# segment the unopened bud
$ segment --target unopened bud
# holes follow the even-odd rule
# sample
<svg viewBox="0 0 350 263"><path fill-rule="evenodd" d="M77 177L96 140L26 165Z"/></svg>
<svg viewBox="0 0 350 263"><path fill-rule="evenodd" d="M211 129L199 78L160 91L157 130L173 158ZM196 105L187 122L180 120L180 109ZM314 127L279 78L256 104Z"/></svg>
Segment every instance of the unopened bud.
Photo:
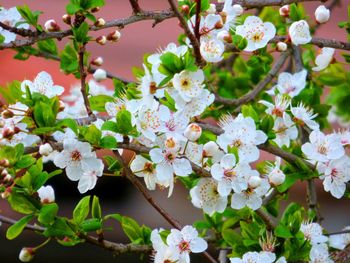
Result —
<svg viewBox="0 0 350 263"><path fill-rule="evenodd" d="M67 14L64 14L62 17L63 22L69 25L71 25L71 16Z"/></svg>
<svg viewBox="0 0 350 263"><path fill-rule="evenodd" d="M269 182L274 186L278 186L282 184L283 182L284 184L285 178L285 174L281 171L277 171L270 173L268 176Z"/></svg>
<svg viewBox="0 0 350 263"><path fill-rule="evenodd" d="M186 14L187 16L189 14L190 10L189 6L187 5L182 5L181 9L182 13Z"/></svg>
<svg viewBox="0 0 350 263"><path fill-rule="evenodd" d="M94 13L99 12L100 11L100 7L95 7L90 10L93 14Z"/></svg>
<svg viewBox="0 0 350 263"><path fill-rule="evenodd" d="M282 52L286 51L288 47L286 43L282 42L278 42L276 47L277 51Z"/></svg>
<svg viewBox="0 0 350 263"><path fill-rule="evenodd" d="M4 110L1 114L2 118L7 119L12 118L14 115L13 111L9 110Z"/></svg>
<svg viewBox="0 0 350 263"><path fill-rule="evenodd" d="M39 149L39 153L43 156L47 156L51 153L53 152L53 148L52 147L49 143L44 143L46 144L40 145Z"/></svg>
<svg viewBox="0 0 350 263"><path fill-rule="evenodd" d="M1 192L1 196L4 200L5 199L9 197L12 191L13 190L9 187L7 188L6 189L2 194Z"/></svg>
<svg viewBox="0 0 350 263"><path fill-rule="evenodd" d="M0 166L3 167L9 167L10 165L10 163L8 159L1 159L0 162Z"/></svg>
<svg viewBox="0 0 350 263"><path fill-rule="evenodd" d="M286 5L282 6L279 10L279 14L284 17L289 17L290 10L290 6L289 5Z"/></svg>
<svg viewBox="0 0 350 263"><path fill-rule="evenodd" d="M254 188L254 189L260 186L261 184L261 178L258 176L252 176L248 179L248 183L249 187Z"/></svg>
<svg viewBox="0 0 350 263"><path fill-rule="evenodd" d="M205 144L204 143L203 150L203 155L206 157L211 157L215 155L219 150L219 146L213 141L210 141Z"/></svg>
<svg viewBox="0 0 350 263"><path fill-rule="evenodd" d="M12 129L8 128L4 128L2 132L2 137L5 138L11 138L15 133Z"/></svg>
<svg viewBox="0 0 350 263"><path fill-rule="evenodd" d="M317 23L322 24L320 23L325 23L329 20L330 16L330 10L325 7L324 5L320 5L315 11L315 18Z"/></svg>
<svg viewBox="0 0 350 263"><path fill-rule="evenodd" d="M53 32L60 31L60 27L58 25L55 20L51 19L49 20L47 20L44 25L46 31L51 32Z"/></svg>
<svg viewBox="0 0 350 263"><path fill-rule="evenodd" d="M187 139L191 141L195 141L200 137L202 133L202 128L197 124L193 123L189 125L188 125L184 132L184 135Z"/></svg>
<svg viewBox="0 0 350 263"><path fill-rule="evenodd" d="M120 31L116 30L115 31L110 33L110 34L107 35L107 40L111 41L116 42L121 38L121 34Z"/></svg>
<svg viewBox="0 0 350 263"><path fill-rule="evenodd" d="M93 74L94 79L99 82L106 79L107 78L107 74L105 70L101 69L97 69Z"/></svg>
<svg viewBox="0 0 350 263"><path fill-rule="evenodd" d="M59 101L59 112L65 111L64 110L66 106L64 102L60 100Z"/></svg>
<svg viewBox="0 0 350 263"><path fill-rule="evenodd" d="M101 27L105 25L106 23L104 19L102 18L98 18L94 24L96 27Z"/></svg>
<svg viewBox="0 0 350 263"><path fill-rule="evenodd" d="M107 40L106 36L100 36L96 38L96 42L101 45L105 45L107 41Z"/></svg>
<svg viewBox="0 0 350 263"><path fill-rule="evenodd" d="M45 204L50 203L56 202L55 201L55 196L54 189L49 185L47 186L42 186L42 187L38 189L38 194L40 198L41 203Z"/></svg>
<svg viewBox="0 0 350 263"><path fill-rule="evenodd" d="M233 5L233 9L236 15L239 16L243 14L244 10L242 6L238 4L234 4L236 5Z"/></svg>
<svg viewBox="0 0 350 263"><path fill-rule="evenodd" d="M232 43L232 38L229 32L225 30L220 31L217 35L217 39L223 42Z"/></svg>
<svg viewBox="0 0 350 263"><path fill-rule="evenodd" d="M5 177L3 179L4 182L9 183L13 181L13 179L11 175L7 173ZM6 170L6 169L4 171L8 172Z"/></svg>
<svg viewBox="0 0 350 263"><path fill-rule="evenodd" d="M35 250L33 248L25 247L20 251L19 257L20 261L25 262L30 262L33 258L35 254Z"/></svg>
<svg viewBox="0 0 350 263"><path fill-rule="evenodd" d="M104 62L102 57L96 57L98 58L94 58L91 62L91 64L97 66L101 66L103 63Z"/></svg>

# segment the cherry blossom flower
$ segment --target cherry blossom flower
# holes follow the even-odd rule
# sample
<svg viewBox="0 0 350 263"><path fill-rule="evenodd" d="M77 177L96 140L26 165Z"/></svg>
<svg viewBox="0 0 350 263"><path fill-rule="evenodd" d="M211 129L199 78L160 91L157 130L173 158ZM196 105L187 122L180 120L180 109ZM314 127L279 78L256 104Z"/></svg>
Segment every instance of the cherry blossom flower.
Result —
<svg viewBox="0 0 350 263"><path fill-rule="evenodd" d="M82 162L82 169L83 173L79 180L78 187L78 189L81 194L85 193L89 190L93 189L95 187L97 180L97 178L102 176L103 175L104 165L102 161L102 160L96 158L92 158L87 162Z"/></svg>
<svg viewBox="0 0 350 263"><path fill-rule="evenodd" d="M4 122L4 126L13 125L18 123L21 122L28 112L29 109L28 106L20 102L16 102L15 104L11 104L6 108L9 110L2 111L0 120Z"/></svg>
<svg viewBox="0 0 350 263"><path fill-rule="evenodd" d="M190 259L189 255L192 251L192 253L200 253L206 250L208 246L207 242L202 238L198 237L198 233L196 229L191 226L187 225L181 231L176 229L172 229L166 240L169 247L173 250L177 251L180 255L180 262L189 263Z"/></svg>
<svg viewBox="0 0 350 263"><path fill-rule="evenodd" d="M5 145L14 146L18 144L22 143L25 147L32 146L37 143L40 142L40 137L28 133L27 124L23 123L19 123L15 124L14 122L8 121L4 123L7 125L2 128L0 128L0 145Z"/></svg>
<svg viewBox="0 0 350 263"><path fill-rule="evenodd" d="M195 187L190 190L190 194L192 203L195 207L203 209L204 212L211 216L216 212L221 213L226 209L227 205L227 197L219 194L217 190L218 184L214 179L210 178L201 178Z"/></svg>
<svg viewBox="0 0 350 263"><path fill-rule="evenodd" d="M186 127L186 128L184 132L184 136L189 140L191 141L195 141L198 140L202 133L202 129L198 124L192 123Z"/></svg>
<svg viewBox="0 0 350 263"><path fill-rule="evenodd" d="M152 244L153 248L156 252L155 256L154 257L154 263L165 263L163 262L175 263L179 262L179 258L180 256L177 250L172 249L164 243L159 233L163 231L162 229L154 229L151 233L151 237L150 237Z"/></svg>
<svg viewBox="0 0 350 263"><path fill-rule="evenodd" d="M290 146L290 142L291 140L295 140L298 136L298 130L291 118L287 113L284 113L282 118L279 117L275 119L273 130L275 132L276 136L276 138L272 140L280 147L284 146L284 145L288 147Z"/></svg>
<svg viewBox="0 0 350 263"><path fill-rule="evenodd" d="M0 7L0 21L5 24L9 26L18 28L27 29L29 28L29 24L25 23L21 23L21 24L17 26L18 22L23 22L24 20L21 16L16 7L14 7L7 9ZM1 35L5 38L3 43L7 44L15 40L16 38L16 34L4 29L0 26L0 35Z"/></svg>
<svg viewBox="0 0 350 263"><path fill-rule="evenodd" d="M162 123L160 119L160 114L158 110L159 109L149 109L148 107L144 106L139 110L136 120L136 126L138 131L142 133L145 137L153 141L156 139L156 132L160 130L162 125Z"/></svg>
<svg viewBox="0 0 350 263"><path fill-rule="evenodd" d="M284 173L281 169L280 167L281 165L281 159L280 157L276 157L275 160L276 160L274 165L272 164L271 164L266 167L267 171L267 176L270 184L274 186L276 186L280 185L284 182L286 177Z"/></svg>
<svg viewBox="0 0 350 263"><path fill-rule="evenodd" d="M216 36L217 30L217 25L221 25L223 28L223 24L222 19L220 15L212 14L210 14L204 17L202 15L200 19L199 31L201 38L201 42L206 41ZM188 22L188 25L193 34L196 22L196 17L194 14Z"/></svg>
<svg viewBox="0 0 350 263"><path fill-rule="evenodd" d="M200 69L195 72L184 70L182 72L175 74L172 81L173 83L174 89L177 90L184 101L187 102L192 101L190 100L197 97L201 94L204 87L203 83L204 79L204 75L203 71Z"/></svg>
<svg viewBox="0 0 350 263"><path fill-rule="evenodd" d="M333 160L338 159L344 155L345 153L343 146L340 141L339 137L334 134L326 135L319 131L312 131L309 137L311 141L306 143L301 147L302 151L308 159L318 162L326 162L329 160Z"/></svg>
<svg viewBox="0 0 350 263"><path fill-rule="evenodd" d="M153 163L140 155L137 155L130 165L130 168L136 176L141 177L143 177L146 185L149 190L155 190L156 186L157 179L157 175L156 170Z"/></svg>
<svg viewBox="0 0 350 263"><path fill-rule="evenodd" d="M305 88L306 84L307 71L305 69L293 74L286 72L281 73L278 77L278 81L277 85L267 92L271 95L273 95L275 89L276 89L282 94L287 94L292 98L296 96Z"/></svg>
<svg viewBox="0 0 350 263"><path fill-rule="evenodd" d="M340 142L341 142L343 146L346 146L350 144L350 129L343 129L341 130L336 133L339 138L340 138Z"/></svg>
<svg viewBox="0 0 350 263"><path fill-rule="evenodd" d="M248 252L243 255L242 259L236 257L234 258L230 258L230 263L271 263L275 261L276 260L276 256L275 254L271 252L262 251L260 252Z"/></svg>
<svg viewBox="0 0 350 263"><path fill-rule="evenodd" d="M271 115L275 117L283 117L285 111L289 108L291 101L289 97L279 94L274 98L275 103L273 104L269 102L264 100L260 100L259 103L260 103L267 107L268 108L264 111L269 115Z"/></svg>
<svg viewBox="0 0 350 263"><path fill-rule="evenodd" d="M171 112L168 107L162 105L159 107L159 111L160 119L162 123L158 131L161 132L165 133L166 137L174 137L177 141L182 141L186 140L186 139L183 134L185 130L188 123L188 118L182 115L176 115L176 113Z"/></svg>
<svg viewBox="0 0 350 263"><path fill-rule="evenodd" d="M37 192L38 192L39 197L42 204L52 203L55 202L55 193L53 187L49 185L45 186L43 186L39 188Z"/></svg>
<svg viewBox="0 0 350 263"><path fill-rule="evenodd" d="M43 71L38 74L34 80L34 82L32 82L28 80L24 80L21 84L21 88L23 92L25 92L27 87L29 88L30 92L35 93L33 92L39 93L46 96L50 98L61 95L64 91L64 88L60 86L56 85L55 86L51 77L47 72Z"/></svg>
<svg viewBox="0 0 350 263"><path fill-rule="evenodd" d="M290 38L292 43L297 46L309 43L312 39L311 34L310 36L310 31L308 23L305 20L301 20L293 23L292 24L289 29L289 36Z"/></svg>
<svg viewBox="0 0 350 263"><path fill-rule="evenodd" d="M244 24L236 27L236 34L246 38L248 42L247 47L243 50L248 51L254 51L261 48L265 47L270 40L274 37L276 33L276 29L272 23L268 22L263 22L259 17L255 16L248 16L245 21Z"/></svg>
<svg viewBox="0 0 350 263"><path fill-rule="evenodd" d="M333 248L335 248L339 250L342 250L350 244L350 233L345 233L341 234L331 235L329 237L329 246ZM346 231L350 230L350 226L348 226L344 228L343 231Z"/></svg>
<svg viewBox="0 0 350 263"><path fill-rule="evenodd" d="M299 103L296 107L291 107L291 113L292 113L294 117L294 121L301 126L306 125L311 129L314 130L319 130L319 125L316 121L312 120L315 119L317 116L317 114L314 114L312 109L307 107L303 103Z"/></svg>
<svg viewBox="0 0 350 263"><path fill-rule="evenodd" d="M327 244L323 243L321 244L317 244L313 245L310 251L310 263L332 263L334 262L330 257Z"/></svg>
<svg viewBox="0 0 350 263"><path fill-rule="evenodd" d="M235 27L236 23L236 18L242 14L243 13L243 9L242 6L237 4L233 5L233 0L225 0L224 2L224 6L222 12L225 18L224 23L224 28L227 30L229 30Z"/></svg>
<svg viewBox="0 0 350 263"><path fill-rule="evenodd" d="M237 148L240 162L251 162L256 161L259 157L259 151L256 145L264 143L267 139L265 133L259 130L256 130L256 126L254 120L250 117L244 117L241 113L234 119L231 115L226 116L221 119L220 124L224 131L224 133L217 137L217 143L226 153L228 146Z"/></svg>
<svg viewBox="0 0 350 263"><path fill-rule="evenodd" d="M250 185L248 180L248 189L245 190L241 192L237 192L233 193L231 201L231 207L234 209L241 209L246 206L254 210L256 210L261 207L262 203L262 197L267 193L270 188L270 185L267 179L263 178L260 178L260 182L257 184L258 179L257 181L255 179L259 178L258 176L254 175L249 178L249 179L254 178L254 185L255 183L254 187Z"/></svg>
<svg viewBox="0 0 350 263"><path fill-rule="evenodd" d="M335 49L333 48L325 47L321 49L320 54L318 54L315 60L316 67L313 67L312 70L315 71L321 71L327 68L329 64L333 61L334 57Z"/></svg>
<svg viewBox="0 0 350 263"><path fill-rule="evenodd" d="M319 23L325 23L329 20L330 16L330 10L325 7L324 5L319 5L315 11L315 18L318 24Z"/></svg>
<svg viewBox="0 0 350 263"><path fill-rule="evenodd" d="M214 39L205 40L201 41L200 48L200 52L204 60L211 63L216 63L222 60L223 58L223 54L225 50L225 46L223 42L217 39L213 38Z"/></svg>
<svg viewBox="0 0 350 263"><path fill-rule="evenodd" d="M346 188L346 183L350 181L350 158L345 155L339 159L332 160L325 164L320 163L317 167L318 171L323 174L320 178L323 179L323 183L325 191L331 193L335 197L339 199L344 195Z"/></svg>
<svg viewBox="0 0 350 263"><path fill-rule="evenodd" d="M328 238L324 235L322 233L322 227L317 223L313 222L309 223L305 222L301 224L300 230L304 235L305 239L309 240L311 243L313 245L327 242Z"/></svg>
<svg viewBox="0 0 350 263"><path fill-rule="evenodd" d="M220 195L224 196L228 196L232 190L235 192L240 192L248 188L248 180L249 176L254 175L260 175L257 171L251 169L249 165L245 163L240 163L236 165L236 157L232 154L226 154L221 159L220 163L215 163L211 168L211 173L214 179L218 181L218 191Z"/></svg>

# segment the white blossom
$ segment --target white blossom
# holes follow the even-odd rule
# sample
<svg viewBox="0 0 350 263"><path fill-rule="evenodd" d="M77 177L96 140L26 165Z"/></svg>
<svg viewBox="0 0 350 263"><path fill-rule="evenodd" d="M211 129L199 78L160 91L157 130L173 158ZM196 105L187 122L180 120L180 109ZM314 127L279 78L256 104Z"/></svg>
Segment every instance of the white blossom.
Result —
<svg viewBox="0 0 350 263"><path fill-rule="evenodd" d="M202 92L204 85L202 84L204 80L204 75L203 71L200 69L194 72L193 72L185 70L175 74L172 81L173 83L174 89L177 90L184 101L187 102L191 101L191 99L198 97Z"/></svg>
<svg viewBox="0 0 350 263"><path fill-rule="evenodd" d="M55 201L55 193L53 187L49 185L45 186L43 186L38 189L38 192L37 190L41 203L45 204L50 203L56 202Z"/></svg>
<svg viewBox="0 0 350 263"><path fill-rule="evenodd" d="M304 235L305 239L309 240L311 243L313 245L327 242L328 238L322 233L322 228L318 223L312 222L309 223L307 222L301 224L300 230Z"/></svg>
<svg viewBox="0 0 350 263"><path fill-rule="evenodd" d="M327 244L323 243L321 244L314 244L311 249L310 254L310 263L332 263L334 262L330 257L330 253L329 255Z"/></svg>
<svg viewBox="0 0 350 263"><path fill-rule="evenodd" d="M149 190L155 190L156 186L157 179L157 175L156 170L153 163L140 155L137 155L130 165L130 168L136 176L141 177L143 177L146 185Z"/></svg>
<svg viewBox="0 0 350 263"><path fill-rule="evenodd" d="M313 67L312 70L315 71L321 71L327 68L329 64L333 61L334 57L335 49L333 48L326 47L322 48L320 52L317 56L315 60L316 67Z"/></svg>
<svg viewBox="0 0 350 263"><path fill-rule="evenodd" d="M284 173L281 169L281 159L280 157L276 157L275 160L276 160L274 165L271 164L266 167L267 169L267 176L270 184L274 186L276 186L280 185L284 182L286 177Z"/></svg>
<svg viewBox="0 0 350 263"><path fill-rule="evenodd" d="M267 92L271 95L273 95L275 89L276 89L282 94L287 94L292 98L296 96L305 88L306 84L307 71L304 69L294 74L293 74L286 72L279 74L278 78L278 82L276 86L275 86L270 90Z"/></svg>
<svg viewBox="0 0 350 263"><path fill-rule="evenodd" d="M259 17L255 16L248 16L245 21L244 24L236 27L236 34L246 38L248 42L247 47L243 50L248 51L254 51L261 48L265 47L270 40L274 37L276 33L276 29L272 23L268 22L263 22Z"/></svg>
<svg viewBox="0 0 350 263"><path fill-rule="evenodd" d="M104 80L107 79L107 72L105 70L101 69L96 69L96 70L93 74L94 79L99 82Z"/></svg>
<svg viewBox="0 0 350 263"><path fill-rule="evenodd" d="M300 103L295 107L291 107L291 113L292 113L294 117L294 121L301 126L306 125L311 129L314 130L319 130L319 124L315 121L314 120L317 116L317 114L314 114L312 109L306 106L302 103Z"/></svg>
<svg viewBox="0 0 350 263"><path fill-rule="evenodd" d="M284 145L288 147L290 146L290 142L291 140L295 140L298 136L298 130L288 113L284 113L282 118L279 117L275 119L273 130L275 132L276 136L276 138L272 140L280 147L284 146Z"/></svg>
<svg viewBox="0 0 350 263"><path fill-rule="evenodd" d="M204 60L211 63L216 63L222 60L223 58L223 54L225 50L225 46L223 42L215 38L207 40L205 40L201 41L200 46L200 52Z"/></svg>
<svg viewBox="0 0 350 263"><path fill-rule="evenodd" d="M342 250L350 244L350 233L345 233L341 234L331 235L329 237L329 245L330 247L338 249L338 250ZM348 231L350 230L350 226L348 226L344 228L343 231Z"/></svg>
<svg viewBox="0 0 350 263"><path fill-rule="evenodd" d="M319 23L325 23L329 20L330 16L330 10L325 7L324 5L319 5L315 11L315 18L318 24Z"/></svg>
<svg viewBox="0 0 350 263"><path fill-rule="evenodd" d="M222 213L226 209L227 205L227 197L219 194L217 190L218 184L214 179L210 178L201 178L195 187L190 190L190 194L192 203L195 207L203 209L204 212L211 216L216 212Z"/></svg>
<svg viewBox="0 0 350 263"><path fill-rule="evenodd" d="M230 263L272 263L276 260L276 256L275 254L271 252L262 251L260 252L248 252L244 254L242 258L238 258L236 257L234 258L230 258Z"/></svg>
<svg viewBox="0 0 350 263"><path fill-rule="evenodd" d="M21 16L16 7L14 7L7 9L0 7L0 21L5 24L9 26L18 28L27 29L29 28L29 24L25 23L21 23L20 25L16 26L18 22L23 22L24 20ZM1 35L5 38L3 43L7 44L15 40L16 38L16 34L4 29L0 26L0 35Z"/></svg>
<svg viewBox="0 0 350 263"><path fill-rule="evenodd" d="M304 20L301 20L293 23L292 24L289 29L289 36L291 40L292 43L297 46L300 45L306 44L310 42L312 38L310 34L310 31L308 23Z"/></svg>

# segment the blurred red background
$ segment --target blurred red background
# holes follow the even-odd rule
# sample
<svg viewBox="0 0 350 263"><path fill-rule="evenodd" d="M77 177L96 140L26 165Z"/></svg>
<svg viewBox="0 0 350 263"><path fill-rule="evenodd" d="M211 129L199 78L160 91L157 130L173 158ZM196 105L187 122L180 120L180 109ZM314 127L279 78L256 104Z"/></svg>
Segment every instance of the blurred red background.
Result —
<svg viewBox="0 0 350 263"><path fill-rule="evenodd" d="M152 29L152 21L141 22L130 25L121 31L123 36L119 42L103 46L93 43L89 44L88 49L93 56L102 56L105 61L102 67L115 74L133 80L131 70L133 66L141 67L144 53L154 53L157 49L165 46L170 42L176 42L178 35L181 31L175 18L162 22ZM95 190L88 194L95 193L100 196L104 213L119 213L133 217L139 222L154 227L169 227L166 223L129 183L121 178L100 178ZM3 50L0 57L0 86L14 80L33 79L40 71L44 70L51 74L55 84L63 86L67 89L78 82L74 77L65 75L59 71L59 63L41 58L32 57L27 61L19 61L12 58L15 53L9 50ZM34 262L82 262L94 262L98 259L107 262L116 260L109 253L87 245L81 245L76 248L66 248L52 243L49 248L40 251ZM201 218L201 211L193 207L190 201L187 197L188 191L184 190L180 183L177 183L173 196L169 199L166 198L167 193L159 190L151 193L155 198L166 210L183 224L190 223ZM326 217L322 225L329 230L336 231L350 224L349 200L340 201L333 198L319 186L318 191L322 214ZM39 20L43 23L48 19L55 19L63 29L65 25L61 20L68 0L6 0L0 2L6 9L13 6L27 4L31 9L44 11ZM16 262L21 246L35 246L42 240L31 233L27 233L13 241L6 241L4 235L7 228L3 225L0 229L0 242L1 262ZM81 197L76 188L76 183L70 181L64 177L54 179L54 183L57 184L56 198L62 209L61 214L68 216L74 205ZM347 5L350 1L342 0L341 5L332 12L331 19L326 25L322 25L318 31L317 36L347 41L345 32L337 27L338 23L347 19ZM102 8L98 15L108 20L127 17L132 14L128 0L106 0L106 8ZM169 4L164 0L139 0L141 7L146 10L167 9ZM304 203L306 192L305 184L297 184L291 194L291 199ZM126 241L118 226L116 231L108 235L114 241ZM0 212L10 216L19 217L9 210L6 203L0 200ZM117 258L117 262L140 262L137 257L124 257ZM309 16L313 18L313 13L318 3L306 3ZM107 80L103 84L112 88L111 82ZM112 32L112 29L107 29L104 33ZM100 30L96 36L103 33ZM64 46L60 42L60 47ZM146 257L145 262L149 261Z"/></svg>

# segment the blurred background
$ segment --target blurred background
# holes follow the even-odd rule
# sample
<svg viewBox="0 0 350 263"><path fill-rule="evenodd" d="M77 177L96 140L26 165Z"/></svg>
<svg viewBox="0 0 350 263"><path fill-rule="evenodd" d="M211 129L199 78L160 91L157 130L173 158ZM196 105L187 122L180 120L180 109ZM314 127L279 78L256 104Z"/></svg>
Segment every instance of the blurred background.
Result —
<svg viewBox="0 0 350 263"><path fill-rule="evenodd" d="M94 43L88 44L88 51L92 53L92 57L102 56L105 62L103 68L117 75L133 80L131 69L135 66L141 67L144 53L153 53L158 49L164 47L170 42L176 42L177 37L181 30L175 18L162 22L152 29L152 21L140 22L128 26L122 30L122 39L117 43L101 46ZM95 194L99 196L104 214L118 213L132 217L140 223L154 228L159 227L170 227L167 223L143 198L141 194L134 190L133 186L123 178L111 177L105 177L98 180L96 188L87 194ZM59 71L59 63L41 58L31 58L27 61L22 62L12 58L15 53L9 50L0 51L0 87L10 81L15 80L33 79L40 71L44 70L51 74L55 84L63 86L68 89L79 82L73 77L65 75ZM54 242L50 242L48 246L38 252L33 262L83 262L90 263L98 261L109 262L150 262L149 256L141 259L137 256L126 255L120 256L114 256L109 252L90 245L82 244L75 247L63 247ZM178 182L171 198L167 199L167 191L156 190L150 193L173 217L178 219L182 224L190 224L202 218L201 211L193 207L188 197L188 191ZM321 205L321 211L325 218L322 225L330 231L337 231L350 224L350 200L339 201L324 191L319 183L317 191ZM65 29L65 24L60 21L69 0L6 0L0 2L5 8L26 4L33 10L40 10L44 12L41 16L42 25L47 19L55 19L61 27ZM3 224L0 228L0 261L5 263L18 262L18 253L23 246L37 246L43 239L28 231L13 241L6 240L5 235L7 226ZM55 188L57 202L60 206L60 215L71 217L71 211L82 196L78 192L76 183L70 181L66 176L58 176L49 181ZM345 33L337 27L338 23L347 19L347 4L350 4L350 0L341 0L342 5L335 8L331 15L331 20L317 31L317 36L347 41ZM97 14L107 21L112 19L128 17L132 13L128 0L106 0L106 6ZM139 0L140 6L146 10L159 10L169 8L166 0ZM292 190L290 196L292 200L305 204L306 194L306 184L297 184ZM112 232L106 234L107 239L117 242L127 242L125 237L117 222L111 222L116 229ZM0 200L0 213L18 219L19 215L11 211L6 202ZM317 4L313 3L306 3L308 14L312 17ZM101 83L112 89L112 84L109 79ZM193 256L193 262L202 262L200 257L196 260ZM113 29L107 29L105 35ZM266 154L261 158L270 158ZM102 34L101 30L96 36Z"/></svg>

